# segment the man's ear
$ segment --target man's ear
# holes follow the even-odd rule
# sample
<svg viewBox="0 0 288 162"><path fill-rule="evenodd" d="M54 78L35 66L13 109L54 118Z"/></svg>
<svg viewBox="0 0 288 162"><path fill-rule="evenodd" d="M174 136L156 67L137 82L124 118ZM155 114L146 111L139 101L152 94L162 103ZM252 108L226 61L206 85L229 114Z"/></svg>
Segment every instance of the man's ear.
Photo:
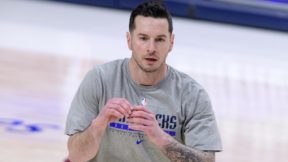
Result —
<svg viewBox="0 0 288 162"><path fill-rule="evenodd" d="M169 52L172 51L174 44L174 40L175 36L172 32L170 39L170 45Z"/></svg>
<svg viewBox="0 0 288 162"><path fill-rule="evenodd" d="M131 42L132 44L131 39L131 33L130 32L126 32L126 36L128 48L131 50L132 50L132 45Z"/></svg>

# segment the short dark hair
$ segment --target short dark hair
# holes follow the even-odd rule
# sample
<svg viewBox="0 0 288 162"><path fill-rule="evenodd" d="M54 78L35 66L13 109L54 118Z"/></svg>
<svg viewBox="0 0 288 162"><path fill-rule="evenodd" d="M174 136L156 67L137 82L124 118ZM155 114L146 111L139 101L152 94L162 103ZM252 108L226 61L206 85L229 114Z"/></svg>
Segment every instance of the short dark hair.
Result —
<svg viewBox="0 0 288 162"><path fill-rule="evenodd" d="M162 18L166 18L168 22L169 28L169 32L172 33L173 31L173 26L172 19L171 15L162 1L158 0L159 1L153 0L155 1L148 1L143 3L139 5L131 12L129 24L129 31L132 32L135 28L135 20L136 16L140 15L145 17Z"/></svg>

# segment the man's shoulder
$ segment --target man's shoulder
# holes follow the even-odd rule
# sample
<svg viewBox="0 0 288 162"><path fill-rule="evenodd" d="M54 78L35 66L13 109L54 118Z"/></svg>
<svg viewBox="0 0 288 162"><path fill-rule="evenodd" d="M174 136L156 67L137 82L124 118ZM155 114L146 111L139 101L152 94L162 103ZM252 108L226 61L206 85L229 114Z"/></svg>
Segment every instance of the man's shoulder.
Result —
<svg viewBox="0 0 288 162"><path fill-rule="evenodd" d="M128 60L126 59L119 59L115 60L103 63L103 64L96 65L94 68L111 68L116 67L121 65L126 61Z"/></svg>
<svg viewBox="0 0 288 162"><path fill-rule="evenodd" d="M176 69L170 66L171 71L172 75L172 77L178 80L180 80L185 83L196 84L198 84L196 80L186 73L183 72L178 70L179 69Z"/></svg>
<svg viewBox="0 0 288 162"><path fill-rule="evenodd" d="M96 71L106 74L104 73L115 72L118 70L116 69L121 69L122 66L123 68L123 64L128 60L126 59L118 59L116 60L111 61L107 62L106 62L102 64L95 65L92 69L92 71L96 72Z"/></svg>
<svg viewBox="0 0 288 162"><path fill-rule="evenodd" d="M171 69L172 76L174 81L175 79L178 84L180 83L182 88L187 90L193 87L194 88L199 89L203 89L202 85L198 83L199 82L195 80L192 76L188 74L178 70L172 67L170 67Z"/></svg>

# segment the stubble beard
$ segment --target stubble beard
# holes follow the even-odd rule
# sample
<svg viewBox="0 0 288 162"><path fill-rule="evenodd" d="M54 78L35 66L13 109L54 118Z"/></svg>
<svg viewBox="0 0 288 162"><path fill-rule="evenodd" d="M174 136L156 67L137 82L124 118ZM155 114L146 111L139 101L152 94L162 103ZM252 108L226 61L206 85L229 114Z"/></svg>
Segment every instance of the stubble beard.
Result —
<svg viewBox="0 0 288 162"><path fill-rule="evenodd" d="M161 66L165 63L164 62L160 64L160 65L153 68L147 68L143 66L145 65L142 65L140 61L134 58L134 55L133 58L135 61L138 67L144 72L149 73L153 73L159 71Z"/></svg>

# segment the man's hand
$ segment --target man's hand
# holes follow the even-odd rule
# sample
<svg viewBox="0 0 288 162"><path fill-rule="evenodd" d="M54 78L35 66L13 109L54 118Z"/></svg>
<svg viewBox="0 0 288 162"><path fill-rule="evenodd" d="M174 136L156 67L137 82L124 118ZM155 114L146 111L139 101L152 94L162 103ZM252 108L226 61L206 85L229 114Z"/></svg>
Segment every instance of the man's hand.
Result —
<svg viewBox="0 0 288 162"><path fill-rule="evenodd" d="M132 112L132 105L126 99L122 98L114 98L109 100L108 100L106 104L102 110L100 112L98 116L95 120L97 120L103 122L107 125L109 123L117 120L124 117L124 116L128 117Z"/></svg>
<svg viewBox="0 0 288 162"><path fill-rule="evenodd" d="M149 140L153 143L157 145L162 141L163 137L166 138L164 137L172 138L167 136L169 136L169 135L163 131L160 127L158 122L155 117L155 114L148 110L143 106L135 106L132 111L132 114L130 115L128 119L129 127L130 128L134 130L143 131L147 136Z"/></svg>

